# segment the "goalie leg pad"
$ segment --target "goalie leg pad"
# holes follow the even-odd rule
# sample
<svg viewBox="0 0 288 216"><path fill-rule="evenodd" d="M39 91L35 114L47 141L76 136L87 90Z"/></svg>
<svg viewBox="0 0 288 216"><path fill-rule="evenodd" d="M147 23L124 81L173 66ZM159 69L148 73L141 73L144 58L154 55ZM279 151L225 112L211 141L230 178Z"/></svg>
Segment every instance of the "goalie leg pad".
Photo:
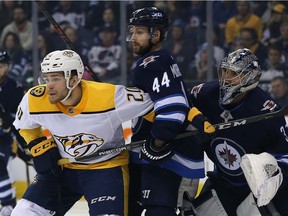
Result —
<svg viewBox="0 0 288 216"><path fill-rule="evenodd" d="M185 208L189 206L191 206L191 200L193 200L197 193L199 183L199 179L194 179L182 178L181 182L179 187L178 194L177 206L181 208Z"/></svg>
<svg viewBox="0 0 288 216"><path fill-rule="evenodd" d="M242 169L248 184L253 194L257 199L257 203L258 207L268 204L273 198L277 192L283 180L283 176L280 168L277 163L276 159L268 153L265 152L258 155L256 154L245 154L242 158L240 165Z"/></svg>
<svg viewBox="0 0 288 216"><path fill-rule="evenodd" d="M202 195L192 202L192 208L190 209L186 209L183 211L181 211L181 215L190 216L228 216L223 206L220 201L216 192L213 188L211 191L208 191L202 194Z"/></svg>
<svg viewBox="0 0 288 216"><path fill-rule="evenodd" d="M256 204L252 193L250 193L246 198L238 207L236 211L237 215L238 216L245 216L250 215L257 216L261 216L261 213L260 213L258 208Z"/></svg>
<svg viewBox="0 0 288 216"><path fill-rule="evenodd" d="M275 209L274 205L270 202L267 206L262 207L258 207L256 204L255 199L252 192L246 198L238 207L236 212L237 214L237 216L245 216L249 215L258 216L281 216L279 212Z"/></svg>

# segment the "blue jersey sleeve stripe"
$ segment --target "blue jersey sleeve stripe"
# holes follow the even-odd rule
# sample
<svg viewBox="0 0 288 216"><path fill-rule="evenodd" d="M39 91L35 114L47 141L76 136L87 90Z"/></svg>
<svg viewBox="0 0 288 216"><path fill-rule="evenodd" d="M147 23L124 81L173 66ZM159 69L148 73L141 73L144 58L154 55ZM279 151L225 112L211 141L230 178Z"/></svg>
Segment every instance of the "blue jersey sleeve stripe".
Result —
<svg viewBox="0 0 288 216"><path fill-rule="evenodd" d="M188 106L184 97L171 97L161 100L157 101L154 106L154 110L157 111L159 109L166 108L164 107L170 106L174 106L178 105L179 106L183 106L188 107Z"/></svg>
<svg viewBox="0 0 288 216"><path fill-rule="evenodd" d="M157 115L155 120L160 120L175 121L180 121L178 122L182 123L184 122L186 118L185 114L179 113L172 113L170 114L166 114L162 115L164 114Z"/></svg>
<svg viewBox="0 0 288 216"><path fill-rule="evenodd" d="M174 120L172 119L179 120L180 122L184 122L186 118L186 115L183 113L167 113L163 114L163 113L156 116L156 120L161 119L165 119L163 118L170 120L168 119Z"/></svg>
<svg viewBox="0 0 288 216"><path fill-rule="evenodd" d="M186 97L182 94L172 94L165 97L162 97L157 100L154 101L154 103L156 103L162 100L163 100L176 97L181 97L185 98Z"/></svg>

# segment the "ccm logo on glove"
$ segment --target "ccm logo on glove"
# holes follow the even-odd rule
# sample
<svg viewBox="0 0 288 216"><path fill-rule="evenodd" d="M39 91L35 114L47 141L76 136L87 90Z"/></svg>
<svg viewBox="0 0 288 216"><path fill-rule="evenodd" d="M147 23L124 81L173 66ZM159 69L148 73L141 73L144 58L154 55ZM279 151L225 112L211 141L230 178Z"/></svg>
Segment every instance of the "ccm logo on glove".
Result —
<svg viewBox="0 0 288 216"><path fill-rule="evenodd" d="M53 138L49 138L51 139L46 139L31 147L30 150L31 153L33 157L36 157L41 155L47 151L52 148L57 147L57 145L54 140Z"/></svg>

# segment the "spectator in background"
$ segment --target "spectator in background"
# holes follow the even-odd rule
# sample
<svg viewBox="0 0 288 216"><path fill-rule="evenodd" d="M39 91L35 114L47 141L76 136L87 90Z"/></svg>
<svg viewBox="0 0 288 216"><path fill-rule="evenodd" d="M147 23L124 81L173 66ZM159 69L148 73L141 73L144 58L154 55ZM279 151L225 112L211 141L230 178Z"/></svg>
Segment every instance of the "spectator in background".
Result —
<svg viewBox="0 0 288 216"><path fill-rule="evenodd" d="M288 64L288 22L284 22L281 24L280 31L281 35L277 40L275 43L276 46L281 47L283 52L283 56L285 57L285 62L287 66Z"/></svg>
<svg viewBox="0 0 288 216"><path fill-rule="evenodd" d="M260 42L258 38L257 31L253 28L243 28L240 30L238 42L239 43L245 48L248 48L254 54L258 57L258 61L261 67L262 67L267 57L267 48Z"/></svg>
<svg viewBox="0 0 288 216"><path fill-rule="evenodd" d="M53 10L53 14L52 15L56 22L59 23L64 22L64 21L69 23L73 28L77 29L81 26L84 26L85 22L85 18L84 14L81 9L83 9L77 5L73 3L75 2L68 0L60 0Z"/></svg>
<svg viewBox="0 0 288 216"><path fill-rule="evenodd" d="M232 17L236 15L237 11L236 7L236 3L235 1L225 0L223 1L213 1L213 26L216 32L218 32L219 36L219 40L220 46L223 46L225 42L225 30L227 21Z"/></svg>
<svg viewBox="0 0 288 216"><path fill-rule="evenodd" d="M276 4L273 8L271 18L270 18L264 31L262 41L267 45L273 44L281 36L280 27L283 22L288 21L288 18L286 12L286 7L282 4Z"/></svg>
<svg viewBox="0 0 288 216"><path fill-rule="evenodd" d="M38 35L38 41L37 41L39 56L39 60L42 60L46 55L52 51L50 42L46 35L45 35L41 33L39 34ZM40 66L40 61L39 64Z"/></svg>
<svg viewBox="0 0 288 216"><path fill-rule="evenodd" d="M18 36L23 49L26 51L28 51L32 50L32 39L33 41L32 32L33 34L32 24L27 18L27 14L24 9L21 5L18 5L14 7L13 14L13 21L6 25L3 30L1 36L1 43L3 43L3 41L6 35L10 32L16 33Z"/></svg>
<svg viewBox="0 0 288 216"><path fill-rule="evenodd" d="M271 94L272 89L271 88L271 82L274 77L279 77L279 76L283 77L288 78L288 69L283 60L282 55L282 49L276 46L270 46L268 49L268 57L262 67L262 74L260 78L260 82L259 86L264 90Z"/></svg>
<svg viewBox="0 0 288 216"><path fill-rule="evenodd" d="M86 22L85 27L93 32L97 35L99 31L103 26L105 22L107 26L111 24L111 23L115 25L115 22L119 20L119 1L92 1L91 0L90 5L85 13ZM129 10L130 6L133 5L132 3L127 6L127 10ZM143 2L138 2L141 3Z"/></svg>
<svg viewBox="0 0 288 216"><path fill-rule="evenodd" d="M11 22L13 21L13 9L16 4L16 1L6 0L2 0L0 4L1 4L0 11L0 32L2 32L3 28Z"/></svg>
<svg viewBox="0 0 288 216"><path fill-rule="evenodd" d="M116 29L112 26L106 26L100 31L99 36L101 42L90 49L88 53L88 61L90 66L100 79L102 81L106 82L115 83L119 82L120 76L120 63L121 47L117 41L117 33Z"/></svg>
<svg viewBox="0 0 288 216"><path fill-rule="evenodd" d="M277 0L274 0L265 2L266 4L266 9L261 16L261 20L264 27L266 27L268 23L272 16L274 6L281 3L282 2Z"/></svg>
<svg viewBox="0 0 288 216"><path fill-rule="evenodd" d="M26 89L30 88L33 83L33 77L31 63L27 54L23 49L21 45L20 40L17 34L12 32L8 32L10 33L7 33L3 40L2 49L6 51L10 57L11 59L10 69L9 76L17 81L22 84L25 89Z"/></svg>
<svg viewBox="0 0 288 216"><path fill-rule="evenodd" d="M112 7L107 7L109 8L105 8L102 15L102 20L103 22L101 27L100 25L100 30L101 30L106 27L113 26L113 27L115 30L117 34L117 36L118 36L120 32L119 31L119 25L116 20L117 20L117 17L115 16L115 12ZM100 32L96 32L97 35Z"/></svg>
<svg viewBox="0 0 288 216"><path fill-rule="evenodd" d="M184 20L186 17L186 11L184 11L188 8L184 6L187 6L189 2L177 1L173 0L171 1L166 1L165 8L161 7L164 11L166 11L168 18L169 16L170 23L173 23L175 20L180 19ZM155 2L154 5L155 6L158 8L159 3Z"/></svg>
<svg viewBox="0 0 288 216"><path fill-rule="evenodd" d="M186 6L185 16L185 20L187 24L186 27L186 36L189 41L189 43L196 44L200 44L205 42L206 27L204 27L204 23L206 22L206 12L205 8L206 4L204 1L196 1L193 0L189 1L190 4Z"/></svg>
<svg viewBox="0 0 288 216"><path fill-rule="evenodd" d="M208 49L207 45L203 45L197 53L197 57L196 55L194 64L192 64L189 76L189 78L195 80L203 82L207 81L208 65ZM216 64L215 59L213 59L213 77L215 78L217 75Z"/></svg>
<svg viewBox="0 0 288 216"><path fill-rule="evenodd" d="M196 50L194 44L188 43L185 40L185 23L180 19L176 19L172 24L168 34L167 40L165 43L164 48L168 50L174 58L180 69L184 78L185 79L188 72L188 67L190 59L194 56Z"/></svg>
<svg viewBox="0 0 288 216"><path fill-rule="evenodd" d="M283 77L274 77L271 82L272 88L272 97L274 98L275 102L279 104L282 107L288 104L288 87L287 80Z"/></svg>
<svg viewBox="0 0 288 216"><path fill-rule="evenodd" d="M226 25L225 36L225 40L226 46L228 50L229 51L232 45L236 42L239 37L239 34L242 28L251 28L255 29L256 32L259 40L262 38L263 26L261 21L260 18L252 13L251 10L249 1L245 0L243 1L237 1L237 15L236 15L228 20Z"/></svg>
<svg viewBox="0 0 288 216"><path fill-rule="evenodd" d="M89 42L86 38L81 39L79 35L77 30L71 26L66 26L64 29L64 33L66 34L68 38L71 42L73 46L74 51L78 53L81 57L83 61L84 62L88 62L88 54L89 48L90 48L92 44L89 44Z"/></svg>
<svg viewBox="0 0 288 216"><path fill-rule="evenodd" d="M66 48L66 44L65 43L61 38L57 32L54 26L50 22L48 30L42 32L50 42L51 48L51 50L62 50ZM65 29L70 24L66 21L62 21L64 22L58 23L61 28L61 29Z"/></svg>

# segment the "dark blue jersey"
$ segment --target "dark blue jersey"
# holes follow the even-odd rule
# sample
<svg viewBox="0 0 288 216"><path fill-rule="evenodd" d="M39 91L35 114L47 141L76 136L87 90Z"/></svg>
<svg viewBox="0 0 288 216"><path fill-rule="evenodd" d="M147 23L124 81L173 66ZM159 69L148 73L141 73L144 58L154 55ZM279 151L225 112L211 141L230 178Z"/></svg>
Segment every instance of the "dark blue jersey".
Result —
<svg viewBox="0 0 288 216"><path fill-rule="evenodd" d="M156 138L173 144L175 155L169 160L161 163L161 167L166 168L178 174L187 178L199 178L204 177L204 152L202 146L202 144L196 141L195 137L188 137L180 140L172 141L176 135L185 131L188 125L187 116L191 105L188 101L187 94L187 90L184 85L181 73L178 66L170 54L164 50L151 52L138 59L137 64L133 72L134 74L134 84L149 94L154 103L155 118L153 122L140 119L134 126L134 120L132 126L133 132L132 141L142 140L147 138L147 136L151 135ZM145 163L145 161L139 161L139 149L131 151L131 161L138 163Z"/></svg>
<svg viewBox="0 0 288 216"><path fill-rule="evenodd" d="M4 82L0 84L0 105L3 106L5 113L8 117L9 118L14 119L14 116L17 110L17 108L24 94L24 89L23 91L22 85L15 81L14 79L7 77L5 81ZM0 135L1 133L1 128L0 130Z"/></svg>
<svg viewBox="0 0 288 216"><path fill-rule="evenodd" d="M151 52L138 59L137 64L134 70L134 84L149 94L154 103L155 119L152 127L151 132L154 137L165 141L169 141L175 137L180 132L184 130L183 124L186 120L187 114L189 110L189 106L183 82L181 73L178 66L172 57L164 50L158 50L160 51Z"/></svg>
<svg viewBox="0 0 288 216"><path fill-rule="evenodd" d="M241 157L245 154L250 153L258 154L263 152L267 152L271 154L277 159L279 166L287 170L288 166L288 132L284 116L258 122L223 130L218 130L215 139L208 145L204 147L208 157L215 163L215 171L224 179L235 185L239 185L246 184L245 178L240 166ZM190 93L193 103L208 119L213 124L220 123L252 116L260 115L265 113L272 112L279 110L279 106L277 106L268 94L258 87L247 94L246 98L238 105L230 109L225 109L219 102L219 86L218 82L210 82L205 84L201 84L193 88Z"/></svg>

